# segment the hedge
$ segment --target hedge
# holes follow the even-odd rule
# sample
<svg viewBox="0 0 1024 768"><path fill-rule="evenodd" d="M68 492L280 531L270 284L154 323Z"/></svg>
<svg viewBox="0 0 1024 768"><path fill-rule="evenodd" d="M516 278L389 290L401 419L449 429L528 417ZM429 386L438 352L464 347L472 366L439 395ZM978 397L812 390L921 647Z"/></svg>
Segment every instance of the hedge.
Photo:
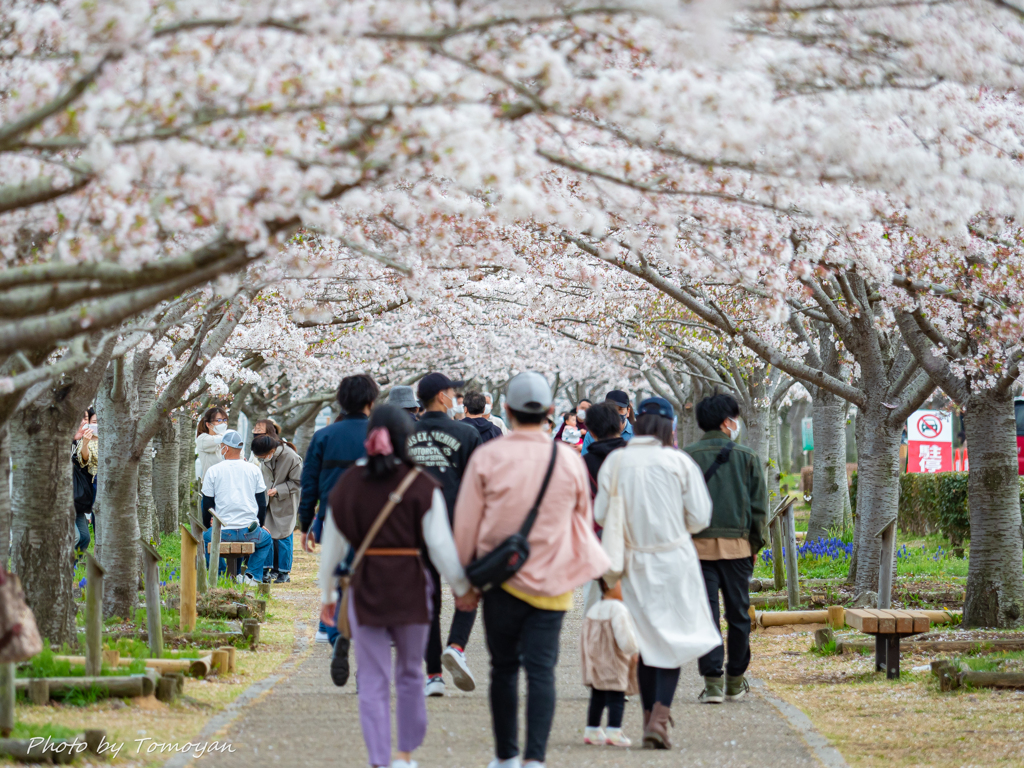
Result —
<svg viewBox="0 0 1024 768"><path fill-rule="evenodd" d="M951 547L960 547L966 539L970 539L970 522L968 500L968 473L964 472L931 473L908 473L900 476L898 527L901 532L921 536L940 532L948 540ZM856 513L857 475L853 474L851 485L851 503ZM1020 492L1021 504L1024 508L1024 478L1020 478Z"/></svg>

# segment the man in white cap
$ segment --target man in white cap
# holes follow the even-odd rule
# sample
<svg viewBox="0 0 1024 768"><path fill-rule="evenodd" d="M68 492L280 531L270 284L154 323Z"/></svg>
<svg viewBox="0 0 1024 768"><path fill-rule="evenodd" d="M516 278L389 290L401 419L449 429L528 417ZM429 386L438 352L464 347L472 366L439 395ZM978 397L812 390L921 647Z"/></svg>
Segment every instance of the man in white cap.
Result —
<svg viewBox="0 0 1024 768"><path fill-rule="evenodd" d="M261 469L242 459L243 439L237 431L229 430L223 435L220 451L225 460L208 468L202 483L202 510L216 514L222 523L221 542L253 542L256 550L248 559L247 572L237 578L240 584L254 585L263 580L264 569L272 560L272 537L263 526L267 505L266 489ZM205 550L209 547L213 530L208 529L204 532Z"/></svg>
<svg viewBox="0 0 1024 768"><path fill-rule="evenodd" d="M483 616L491 662L490 699L496 756L489 768L542 768L555 707L555 676L560 634L564 613L573 607L573 589L603 575L610 565L594 533L589 484L584 463L567 443L547 437L541 427L553 410L551 389L540 373L524 372L511 379L507 389L506 410L512 430L510 436L490 441L474 451L463 477L454 514L454 536L463 566L495 549L514 533L521 531L532 507L538 508L534 523L525 533L531 552L513 577L483 594ZM517 737L517 693L520 667L526 670L529 681L526 711L527 734L522 762ZM457 610L473 610L481 595L473 591L455 600Z"/></svg>

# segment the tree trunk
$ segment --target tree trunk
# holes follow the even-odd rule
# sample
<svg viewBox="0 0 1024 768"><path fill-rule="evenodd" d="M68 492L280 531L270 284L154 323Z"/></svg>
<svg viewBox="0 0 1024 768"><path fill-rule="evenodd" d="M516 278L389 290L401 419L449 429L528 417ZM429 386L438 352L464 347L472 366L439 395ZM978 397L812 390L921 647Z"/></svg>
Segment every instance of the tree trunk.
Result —
<svg viewBox="0 0 1024 768"><path fill-rule="evenodd" d="M7 427L2 427L0 431L0 566L7 569L10 552L10 546L12 522L11 517L11 500L10 491L11 473L10 446Z"/></svg>
<svg viewBox="0 0 1024 768"><path fill-rule="evenodd" d="M903 424L891 424L883 406L879 401L860 414L858 441L859 463L856 537L857 572L854 584L858 593L868 590L877 592L881 551L881 540L878 535L884 525L897 515L899 488L899 451ZM815 478L815 493L817 493L817 478Z"/></svg>
<svg viewBox="0 0 1024 768"><path fill-rule="evenodd" d="M775 426L778 432L779 466L781 474L789 474L792 470L792 432L788 423L788 412L792 406L787 406L780 411L780 423ZM781 411L786 411L785 416Z"/></svg>
<svg viewBox="0 0 1024 768"><path fill-rule="evenodd" d="M840 530L843 526L846 488L846 453L845 448L846 404L838 398L819 389L812 401L814 451L814 471L811 510L807 536L808 542L828 537L832 531Z"/></svg>
<svg viewBox="0 0 1024 768"><path fill-rule="evenodd" d="M140 534L148 543L154 540L154 523L155 509L152 478L153 470L153 447L151 441L143 447L138 465L138 506L137 510ZM156 374L153 364L147 364L142 370L137 385L138 398L135 414L144 414L149 410L155 398Z"/></svg>
<svg viewBox="0 0 1024 768"><path fill-rule="evenodd" d="M106 569L104 603L104 616L131 617L137 602L140 560L138 502L139 459L131 457L137 423L137 412L133 407L138 393L131 385L116 387L115 363L109 367L96 399L98 421L105 426L100 434L100 463L103 480L99 485L97 494L103 510L103 565Z"/></svg>
<svg viewBox="0 0 1024 768"><path fill-rule="evenodd" d="M762 469L767 476L767 470L770 452L769 448L770 418L768 409L750 407L745 409L744 416L746 428L746 444L758 454L761 460Z"/></svg>
<svg viewBox="0 0 1024 768"><path fill-rule="evenodd" d="M971 396L966 406L965 428L970 455L969 500L971 529L969 567L963 622L966 626L987 627L1019 627L1024 610L1024 570L1022 566L1022 522L1019 487L1013 395L986 390Z"/></svg>
<svg viewBox="0 0 1024 768"><path fill-rule="evenodd" d="M178 528L179 487L178 476L180 462L180 456L177 419L167 417L153 442L153 465L152 490L156 513L156 518L159 522L158 530L163 533L176 533Z"/></svg>
<svg viewBox="0 0 1024 768"><path fill-rule="evenodd" d="M75 535L72 473L70 447L73 430L68 422L73 419L76 428L81 418L81 412L70 416L47 397L42 405L32 404L24 407L13 416L9 424L11 448L15 468L13 488L13 534L12 557L13 570L20 575L28 605L32 608L41 636L53 643L75 644L77 640L72 596Z"/></svg>
<svg viewBox="0 0 1024 768"><path fill-rule="evenodd" d="M178 432L179 469L178 474L178 508L177 519L186 524L188 520L188 516L194 509L192 498L192 487L195 480L195 437L196 425L187 411L177 411L177 419L179 423Z"/></svg>
<svg viewBox="0 0 1024 768"><path fill-rule="evenodd" d="M296 446L296 450L300 457L304 458L315 431L315 415L303 424L298 426L295 431L294 442Z"/></svg>
<svg viewBox="0 0 1024 768"><path fill-rule="evenodd" d="M769 510L775 509L781 498L780 492L781 482L780 459L781 452L780 445L780 421L778 407L772 407L769 412L769 442L768 449L769 457L766 477L769 499Z"/></svg>

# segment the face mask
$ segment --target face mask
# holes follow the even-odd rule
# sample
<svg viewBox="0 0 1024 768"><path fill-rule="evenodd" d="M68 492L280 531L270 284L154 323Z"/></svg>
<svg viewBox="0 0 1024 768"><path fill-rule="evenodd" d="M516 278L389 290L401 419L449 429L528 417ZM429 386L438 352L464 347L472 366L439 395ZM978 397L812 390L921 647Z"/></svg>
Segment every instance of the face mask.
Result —
<svg viewBox="0 0 1024 768"><path fill-rule="evenodd" d="M227 430L227 424L217 424L214 428L214 432L219 435L224 435Z"/></svg>
<svg viewBox="0 0 1024 768"><path fill-rule="evenodd" d="M484 410L484 414L486 415L490 415L492 411L492 405L490 404L485 404Z"/></svg>
<svg viewBox="0 0 1024 768"><path fill-rule="evenodd" d="M735 427L729 429L729 435L731 440L736 441L740 434L741 429L739 421L734 419L733 422L735 425Z"/></svg>
<svg viewBox="0 0 1024 768"><path fill-rule="evenodd" d="M89 429L93 437L98 437L97 425L91 425L90 424Z"/></svg>
<svg viewBox="0 0 1024 768"><path fill-rule="evenodd" d="M577 419L580 421L584 421L586 417L586 411L581 409L577 411Z"/></svg>
<svg viewBox="0 0 1024 768"><path fill-rule="evenodd" d="M455 404L457 405L454 405L453 409L456 414L460 414L464 413L464 405L460 404Z"/></svg>

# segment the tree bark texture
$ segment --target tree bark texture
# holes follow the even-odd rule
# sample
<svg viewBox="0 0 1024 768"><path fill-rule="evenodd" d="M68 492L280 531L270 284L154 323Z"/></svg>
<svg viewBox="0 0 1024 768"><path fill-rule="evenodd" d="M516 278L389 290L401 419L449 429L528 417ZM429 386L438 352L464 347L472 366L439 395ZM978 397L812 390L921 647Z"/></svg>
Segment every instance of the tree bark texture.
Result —
<svg viewBox="0 0 1024 768"><path fill-rule="evenodd" d="M178 475L178 508L177 519L183 522L187 522L189 513L195 508L192 501L192 488L195 481L195 440L196 424L186 410L177 411L179 464Z"/></svg>
<svg viewBox="0 0 1024 768"><path fill-rule="evenodd" d="M814 453L814 473L810 520L808 525L807 542L828 537L831 531L843 528L846 494L846 454L845 450L846 404L838 398L818 388L812 402Z"/></svg>
<svg viewBox="0 0 1024 768"><path fill-rule="evenodd" d="M148 441L142 448L138 468L139 483L138 490L138 516L140 533L147 542L154 541L154 527L155 507L153 493L153 458L152 441ZM138 391L137 410L139 414L147 413L155 400L156 370L152 363L147 363L141 370L136 382Z"/></svg>
<svg viewBox="0 0 1024 768"><path fill-rule="evenodd" d="M766 477L769 499L769 508L774 510L781 498L781 479L780 458L781 454L780 439L781 425L778 407L772 407L769 412L769 424L768 467L766 473Z"/></svg>
<svg viewBox="0 0 1024 768"><path fill-rule="evenodd" d="M297 427L295 431L294 441L298 455L304 458L315 431L315 416Z"/></svg>
<svg viewBox="0 0 1024 768"><path fill-rule="evenodd" d="M158 530L162 533L174 533L178 531L179 485L178 477L180 462L180 456L177 419L167 418L152 442L153 450L152 493L156 511L156 518L159 522Z"/></svg>
<svg viewBox="0 0 1024 768"><path fill-rule="evenodd" d="M969 496L971 530L969 564L963 623L967 626L990 627L1012 627L1021 625L1024 612L1024 569L1022 565L1022 517L1020 500L1013 396L1008 392L1000 394L990 389L972 395L966 405L965 429L970 453Z"/></svg>
<svg viewBox="0 0 1024 768"><path fill-rule="evenodd" d="M41 636L53 643L75 644L77 640L72 598L74 547L77 538L74 523L73 484L70 450L71 438L81 419L81 411L68 414L59 399L45 397L39 402L25 406L12 417L9 427L14 466L12 563L14 571L20 575L28 605L32 608Z"/></svg>
<svg viewBox="0 0 1024 768"><path fill-rule="evenodd" d="M10 491L11 472L10 445L7 428L3 426L0 430L0 566L7 568L10 552L10 545L12 522L12 513Z"/></svg>

